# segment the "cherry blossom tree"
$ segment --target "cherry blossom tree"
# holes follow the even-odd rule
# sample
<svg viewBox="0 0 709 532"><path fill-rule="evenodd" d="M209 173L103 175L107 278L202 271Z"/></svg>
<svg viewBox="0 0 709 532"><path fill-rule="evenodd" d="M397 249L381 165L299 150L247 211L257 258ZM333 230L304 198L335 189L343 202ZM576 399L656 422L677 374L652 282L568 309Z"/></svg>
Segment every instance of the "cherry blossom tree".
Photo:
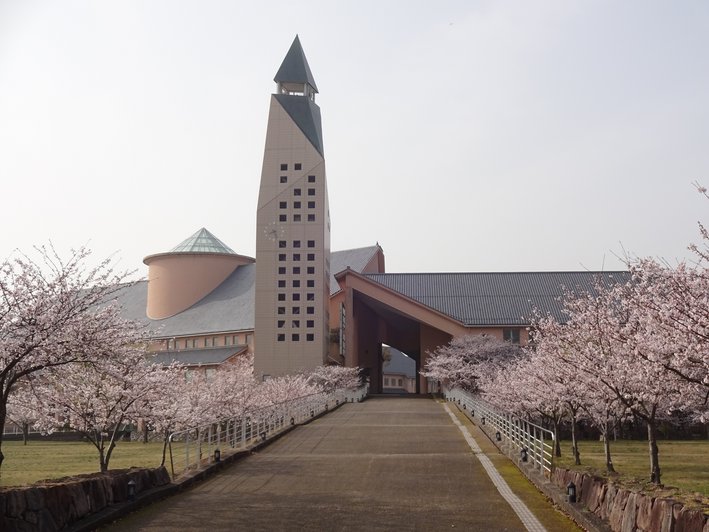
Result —
<svg viewBox="0 0 709 532"><path fill-rule="evenodd" d="M340 389L347 389L351 390L356 389L361 386L361 380L359 372L359 368L353 368L336 365L330 365L318 367L307 375L308 382L320 389L324 391L332 391Z"/></svg>
<svg viewBox="0 0 709 532"><path fill-rule="evenodd" d="M112 345L113 337L122 326L116 307L108 304L127 275L115 272L109 259L92 268L86 265L91 252L84 248L73 251L67 259L61 259L52 246L38 248L36 260L20 253L0 263L0 428L7 422L7 407L10 396L21 380L37 373L79 362L88 361L101 357L107 345ZM0 434L0 467L4 459Z"/></svg>
<svg viewBox="0 0 709 532"><path fill-rule="evenodd" d="M458 387L470 392L476 392L489 374L494 373L495 368L504 365L511 359L520 356L521 352L519 346L509 343L488 335L466 335L452 339L449 344L440 347L431 353L424 368L420 373L425 377L438 380L451 387Z"/></svg>
<svg viewBox="0 0 709 532"><path fill-rule="evenodd" d="M147 360L145 346L133 343L139 335L132 324L126 321L123 338L115 338L115 344L111 350L105 349L101 357L89 362L74 363L45 374L31 385L37 398L37 409L41 416L35 424L46 432L51 432L62 426L81 433L98 451L99 468L102 472L108 469L111 457L122 431L150 413L148 397L168 382L168 377L179 370L172 368L164 368Z"/></svg>

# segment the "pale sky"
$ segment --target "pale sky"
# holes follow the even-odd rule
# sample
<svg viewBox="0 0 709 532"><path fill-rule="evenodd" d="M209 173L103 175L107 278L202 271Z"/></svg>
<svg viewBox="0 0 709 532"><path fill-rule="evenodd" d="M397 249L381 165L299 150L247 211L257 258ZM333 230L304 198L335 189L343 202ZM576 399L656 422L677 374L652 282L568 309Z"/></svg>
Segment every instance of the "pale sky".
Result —
<svg viewBox="0 0 709 532"><path fill-rule="evenodd" d="M99 259L115 252L122 267L146 275L143 256L169 250L203 225L240 254L255 255L255 215L270 94L275 90L273 78L295 35L299 35L320 92L334 250L381 244L389 272L619 269L622 251L674 261L692 257L686 245L698 240L697 221L709 222L709 204L691 185L698 180L709 186L709 2L703 1L339 1L235 1L141 0L64 1L0 0L0 258L51 240L61 252L87 243Z"/></svg>

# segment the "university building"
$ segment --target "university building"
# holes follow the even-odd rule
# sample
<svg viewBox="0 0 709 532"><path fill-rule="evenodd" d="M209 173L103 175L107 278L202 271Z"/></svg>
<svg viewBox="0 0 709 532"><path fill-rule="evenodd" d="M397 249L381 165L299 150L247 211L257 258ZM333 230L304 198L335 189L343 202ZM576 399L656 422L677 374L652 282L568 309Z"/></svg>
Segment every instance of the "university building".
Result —
<svg viewBox="0 0 709 532"><path fill-rule="evenodd" d="M316 98L318 88L297 36L276 74L276 92L271 95L257 212L256 258L240 255L204 227L169 251L148 256L143 261L148 267L148 279L127 287L119 295L126 317L141 321L152 330L152 349L162 363L176 360L192 368L209 373L251 351L257 379L303 371L326 363L365 368L369 375L371 392L403 390L427 393L427 381L417 374L430 352L455 337L468 334L487 334L524 345L534 308L563 320L561 297L566 290L590 290L600 277L626 278L627 272L386 273L383 249L378 245L342 251L330 251L330 221L322 126ZM393 362L383 355L390 349L414 359L415 372L397 355Z"/></svg>

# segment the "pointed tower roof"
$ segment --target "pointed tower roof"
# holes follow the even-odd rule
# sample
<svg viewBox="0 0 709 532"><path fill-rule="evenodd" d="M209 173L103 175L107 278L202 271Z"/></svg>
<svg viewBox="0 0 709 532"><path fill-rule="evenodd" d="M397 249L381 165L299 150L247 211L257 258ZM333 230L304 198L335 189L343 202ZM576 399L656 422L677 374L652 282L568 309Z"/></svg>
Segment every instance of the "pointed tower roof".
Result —
<svg viewBox="0 0 709 532"><path fill-rule="evenodd" d="M215 236L204 227L199 230L172 249L171 253L177 252L196 253L213 253L230 254L235 255L236 253Z"/></svg>
<svg viewBox="0 0 709 532"><path fill-rule="evenodd" d="M306 83L310 85L316 93L318 90L316 84L304 53L297 34L274 79L278 83Z"/></svg>

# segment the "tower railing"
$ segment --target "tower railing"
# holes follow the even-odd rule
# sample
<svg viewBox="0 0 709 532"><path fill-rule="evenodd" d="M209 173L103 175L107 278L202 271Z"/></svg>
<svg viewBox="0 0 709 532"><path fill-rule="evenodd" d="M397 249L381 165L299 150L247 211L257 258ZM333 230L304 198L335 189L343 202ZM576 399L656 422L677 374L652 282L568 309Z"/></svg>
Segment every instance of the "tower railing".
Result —
<svg viewBox="0 0 709 532"><path fill-rule="evenodd" d="M219 461L232 454L247 450L275 436L292 426L302 424L323 413L349 402L361 402L368 394L368 385L354 390L344 389L307 395L259 409L247 410L241 414L209 422L170 434L168 444L171 474L173 479L183 474L198 470L211 463Z"/></svg>
<svg viewBox="0 0 709 532"><path fill-rule="evenodd" d="M449 401L454 402L467 412L470 417L475 419L477 425L489 435L501 447L506 447L508 451L514 453L520 462L527 463L544 475L548 477L554 466L553 462L554 436L553 432L531 422L508 413L500 412L480 398L458 388L450 389L443 387L443 395Z"/></svg>

